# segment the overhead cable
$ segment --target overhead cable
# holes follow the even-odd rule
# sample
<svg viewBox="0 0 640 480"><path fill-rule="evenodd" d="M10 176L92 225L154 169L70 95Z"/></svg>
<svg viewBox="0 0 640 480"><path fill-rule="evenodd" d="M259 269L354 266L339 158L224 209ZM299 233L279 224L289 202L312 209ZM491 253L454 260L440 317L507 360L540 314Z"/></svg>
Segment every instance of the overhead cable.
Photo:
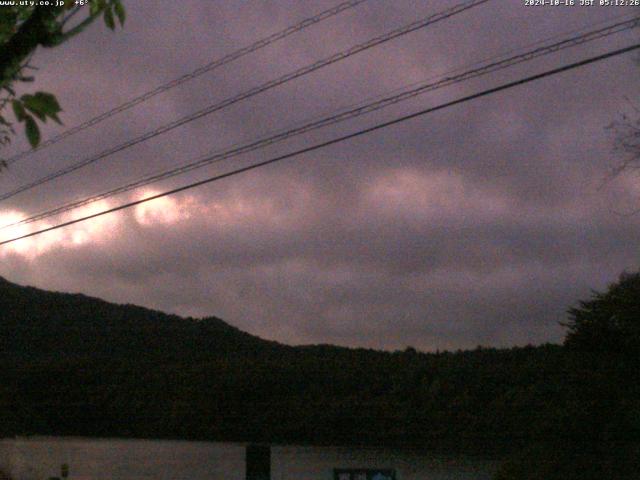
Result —
<svg viewBox="0 0 640 480"><path fill-rule="evenodd" d="M287 74L205 108L157 128L121 144L106 150L96 155L86 158L6 193L0 195L0 201L8 199L18 194L78 170L105 158L181 126L273 88L332 64L350 57L356 54L417 30L441 21L485 3L491 0L472 0L454 6L374 38L294 71Z"/></svg>
<svg viewBox="0 0 640 480"><path fill-rule="evenodd" d="M514 81L432 107L425 109L339 137L282 155L228 172L198 181L138 200L130 202L89 215L45 228L0 242L0 246L38 235L132 207L227 178L317 150L397 124L437 111L522 85L620 55L640 49L640 44L636 44L596 56Z"/></svg>
<svg viewBox="0 0 640 480"><path fill-rule="evenodd" d="M419 84L417 87L367 103L315 121L245 144L221 152L211 153L196 160L174 168L142 178L110 190L65 204L0 227L0 230L10 227L34 222L56 215L144 186L253 151L311 131L370 113L434 90L450 86L460 82L492 73L568 48L594 41L636 27L640 21L640 16L635 18L561 40L555 43L537 48L454 75L448 75L435 82Z"/></svg>
<svg viewBox="0 0 640 480"><path fill-rule="evenodd" d="M249 54L285 38L310 26L314 25L355 7L369 0L349 0L334 7L307 18L298 23L266 37L247 46L239 49L183 75L129 100L103 113L65 131L39 144L36 148L24 151L12 156L5 161L8 166L34 153L57 143L64 139L93 126L171 89L211 71L237 60Z"/></svg>

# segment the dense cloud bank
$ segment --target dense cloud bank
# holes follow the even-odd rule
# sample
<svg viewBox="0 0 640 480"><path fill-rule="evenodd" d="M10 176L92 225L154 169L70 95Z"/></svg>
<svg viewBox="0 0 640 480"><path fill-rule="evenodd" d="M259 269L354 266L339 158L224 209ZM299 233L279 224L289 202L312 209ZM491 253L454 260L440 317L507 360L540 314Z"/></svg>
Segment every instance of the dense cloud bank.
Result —
<svg viewBox="0 0 640 480"><path fill-rule="evenodd" d="M192 316L216 315L249 332L288 343L325 343L392 348L414 345L425 350L559 341L566 309L589 292L615 279L620 270L638 268L638 216L619 215L639 202L640 180L624 177L599 188L614 160L605 126L630 106L625 97L637 98L639 73L632 54L448 110L362 138L171 198L2 248L0 274L15 282L84 293ZM179 163L208 152L434 75L554 35L620 15L627 11L604 8L527 8L516 2L495 2L360 55L177 130L3 204L2 220L17 218ZM130 2L127 27L116 35L99 26L59 49L39 52L33 61L41 68L34 88L55 91L65 109L64 122L70 126L312 13L307 2L215 3L194 0L159 6L152 2ZM16 165L0 178L0 188L4 191L223 98L447 6L454 2L372 2L210 75L205 76ZM242 164L289 150L556 65L634 42L637 31L541 60L499 75L442 90L361 119L246 156ZM230 168L232 164L213 167L152 187L157 191ZM119 203L125 196L89 207L91 211ZM313 11L332 5L321 1ZM151 191L132 193L134 199Z"/></svg>

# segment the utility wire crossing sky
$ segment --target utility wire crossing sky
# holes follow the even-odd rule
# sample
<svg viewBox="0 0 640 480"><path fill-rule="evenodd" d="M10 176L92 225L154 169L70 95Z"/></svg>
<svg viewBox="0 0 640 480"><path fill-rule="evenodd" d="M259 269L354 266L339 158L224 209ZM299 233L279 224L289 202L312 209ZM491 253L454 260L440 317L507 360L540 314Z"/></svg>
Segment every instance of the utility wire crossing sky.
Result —
<svg viewBox="0 0 640 480"><path fill-rule="evenodd" d="M264 2L186 0L163 3L141 0L127 3L127 26L114 34L98 23L60 48L39 50L31 61L38 69L34 83L22 85L19 93L54 92L64 109L65 132L43 124L43 148L26 152L27 140L17 134L11 164L0 176L0 195L35 185L1 202L0 237L10 241L0 248L0 277L50 290L77 291L118 303L132 303L186 316L217 316L248 332L288 343L323 343L393 349L410 345L426 350L518 345L561 341L566 310L594 289L601 290L623 270L637 270L640 223L611 212L637 209L640 186L632 176L622 176L598 188L621 159L613 150L615 132L604 128L626 112L632 119L640 84L636 54L613 53L638 45L637 8L578 7L526 7L518 1L474 3L457 0L362 2L280 0ZM317 65L445 12L452 15L318 69ZM592 60L591 66L533 81L532 77ZM425 121L405 121L414 111ZM279 162L278 168L258 168L266 162ZM498 96L488 93L497 88L510 88ZM134 206L118 216L105 213ZM215 188L194 188L215 181ZM299 73L295 81L276 83ZM508 86L529 79L528 85Z"/></svg>
<svg viewBox="0 0 640 480"><path fill-rule="evenodd" d="M309 131L372 112L436 89L443 88L478 76L485 75L565 49L603 38L637 27L639 17L634 18L564 39L552 44L531 50L455 75L446 75L436 82L430 82L372 102L303 125L262 139L202 158L188 164L141 179L97 195L75 201L0 227L0 230L45 219L104 199L184 173L252 151Z"/></svg>
<svg viewBox="0 0 640 480"><path fill-rule="evenodd" d="M40 143L35 149L26 150L15 155L6 160L7 167L17 161L73 135L98 124L118 114L126 111L158 95L223 66L268 46L291 35L353 8L370 0L351 0L319 13L287 28L255 42L248 46L235 51L155 88L126 102Z"/></svg>
<svg viewBox="0 0 640 480"><path fill-rule="evenodd" d="M233 176L242 173L246 172L323 148L366 134L446 108L451 107L472 100L564 72L636 50L640 48L640 43L628 47L590 58L509 83L414 113L343 136L284 155L193 183L165 192L90 215L0 242L0 246L71 225L148 202Z"/></svg>
<svg viewBox="0 0 640 480"><path fill-rule="evenodd" d="M209 106L194 113L176 120L121 144L106 150L96 155L79 161L73 164L13 190L0 195L0 201L6 200L16 195L78 170L138 144L144 142L201 118L296 79L309 74L315 71L392 40L447 19L453 16L490 1L491 0L471 0L414 22L407 25L371 39L361 44L356 45L345 51L340 52L289 73L283 76Z"/></svg>

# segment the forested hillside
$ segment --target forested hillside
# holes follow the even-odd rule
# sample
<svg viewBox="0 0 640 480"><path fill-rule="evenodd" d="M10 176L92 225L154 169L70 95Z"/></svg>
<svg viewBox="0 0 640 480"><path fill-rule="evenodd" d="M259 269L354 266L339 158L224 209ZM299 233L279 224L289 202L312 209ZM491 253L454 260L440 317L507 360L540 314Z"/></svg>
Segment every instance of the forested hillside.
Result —
<svg viewBox="0 0 640 480"><path fill-rule="evenodd" d="M472 351L421 353L412 349L390 352L323 346L292 347L265 341L240 331L217 319L186 319L130 305L116 305L85 296L47 292L0 281L0 339L2 367L0 371L0 435L33 434L204 439L318 443L449 444L503 445L553 439L625 441L637 438L640 428L640 383L637 354L587 351L556 345L505 349L479 348Z"/></svg>

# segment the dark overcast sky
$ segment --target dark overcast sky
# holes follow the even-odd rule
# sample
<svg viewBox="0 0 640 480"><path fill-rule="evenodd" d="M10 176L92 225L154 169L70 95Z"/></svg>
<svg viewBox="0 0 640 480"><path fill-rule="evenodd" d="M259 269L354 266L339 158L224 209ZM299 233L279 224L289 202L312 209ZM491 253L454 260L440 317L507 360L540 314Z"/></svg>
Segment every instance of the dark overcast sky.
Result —
<svg viewBox="0 0 640 480"><path fill-rule="evenodd" d="M481 345L505 346L561 341L564 312L593 288L602 289L623 270L637 270L640 217L618 215L640 203L640 179L628 176L598 188L615 161L611 134L604 128L639 97L638 55L630 54L423 117L361 138L133 209L0 248L0 274L12 281L48 289L81 292L121 303L131 303L190 316L215 315L251 333L289 343L323 343L396 349L411 345L424 350L465 348ZM123 152L83 170L1 203L1 223L99 191L254 137L545 38L634 11L618 7L526 7L522 0L495 1L358 55ZM69 127L251 42L338 3L334 1L127 1L128 17L124 30L110 32L100 22L64 46L35 54L37 82L27 87L55 92L64 108L63 122ZM203 76L18 163L0 177L0 189L4 192L195 110L455 3L450 1L373 0L214 72ZM278 154L554 66L635 42L640 36L636 31L557 54L492 76L434 92L371 115L217 165L84 209L85 213ZM6 153L27 147L21 135ZM45 137L60 132L59 127L46 127Z"/></svg>

